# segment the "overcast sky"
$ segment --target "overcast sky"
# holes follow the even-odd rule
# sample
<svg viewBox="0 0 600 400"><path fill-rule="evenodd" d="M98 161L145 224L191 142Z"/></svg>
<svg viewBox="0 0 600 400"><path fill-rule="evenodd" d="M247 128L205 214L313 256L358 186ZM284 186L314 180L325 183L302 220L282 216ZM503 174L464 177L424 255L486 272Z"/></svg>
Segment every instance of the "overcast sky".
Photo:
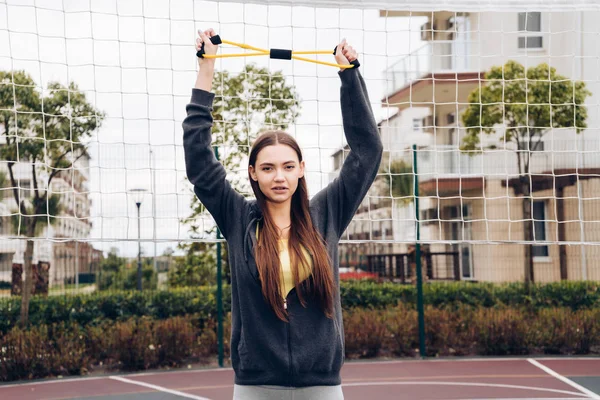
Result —
<svg viewBox="0 0 600 400"><path fill-rule="evenodd" d="M91 190L93 227L91 235L96 247L105 250L117 245L123 255L132 256L137 253L137 226L135 205L126 192L135 186L152 190L150 154L152 149L156 174L155 203L156 230L153 217L152 196L147 194L141 208L144 253L153 255L152 237L158 238L158 253L189 237L188 228L178 221L190 214L190 186L185 180L181 124L194 82L197 64L194 52L196 30L213 27L222 38L264 48L284 48L297 50L332 49L344 37L357 49L377 121L395 112L379 106L387 90L382 71L400 58L422 45L417 35L423 18L380 18L378 10L347 10L209 2L185 0L169 1L110 0L75 1L11 1L0 1L0 70L23 69L30 73L37 83L45 87L49 81L74 82L87 94L87 98L108 116L90 144L91 164L89 186ZM304 149L309 173L307 178L312 196L327 183L332 166L331 154L344 143L339 102L339 80L336 68L299 61L270 60L266 57L221 59L217 63L217 70L240 71L249 61L274 71L282 71L289 83L295 86L302 102L301 116L290 129ZM239 48L223 47L222 52L241 52ZM313 56L321 60L334 62L333 56Z"/></svg>

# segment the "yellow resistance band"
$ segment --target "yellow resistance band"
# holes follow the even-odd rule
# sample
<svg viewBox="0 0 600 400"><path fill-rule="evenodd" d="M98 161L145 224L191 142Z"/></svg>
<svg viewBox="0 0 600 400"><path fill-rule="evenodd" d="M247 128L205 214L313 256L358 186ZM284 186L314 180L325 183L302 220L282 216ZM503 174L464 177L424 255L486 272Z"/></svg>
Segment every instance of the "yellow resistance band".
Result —
<svg viewBox="0 0 600 400"><path fill-rule="evenodd" d="M210 38L211 42L216 45L223 43L254 51L253 53L240 53L232 54L210 55L205 54L203 42L201 49L195 54L201 58L218 58L237 57L260 56L267 55L274 59L293 59L346 69L347 68L358 68L361 64L356 60L352 61L349 65L345 65L321 61L313 59L298 56L298 55L315 54L333 54L327 50L296 51L280 49L270 49L270 50L254 47L246 44L234 42L226 40L222 40L218 34ZM334 55L337 48L337 45L333 52Z"/></svg>

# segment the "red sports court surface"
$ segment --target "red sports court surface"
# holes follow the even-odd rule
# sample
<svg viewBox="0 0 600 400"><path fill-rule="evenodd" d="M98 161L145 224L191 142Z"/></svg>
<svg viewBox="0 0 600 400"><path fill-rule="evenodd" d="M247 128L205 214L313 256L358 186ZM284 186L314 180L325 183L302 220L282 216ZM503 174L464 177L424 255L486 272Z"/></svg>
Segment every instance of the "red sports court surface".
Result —
<svg viewBox="0 0 600 400"><path fill-rule="evenodd" d="M346 400L379 399L419 400L484 399L600 399L600 358L513 358L501 359L424 360L407 360L376 362L347 362L343 368L343 389ZM0 399L37 400L63 399L110 400L122 399L127 400L177 400L192 399L231 400L233 392L233 371L229 369L202 369L120 375L33 382L0 386Z"/></svg>

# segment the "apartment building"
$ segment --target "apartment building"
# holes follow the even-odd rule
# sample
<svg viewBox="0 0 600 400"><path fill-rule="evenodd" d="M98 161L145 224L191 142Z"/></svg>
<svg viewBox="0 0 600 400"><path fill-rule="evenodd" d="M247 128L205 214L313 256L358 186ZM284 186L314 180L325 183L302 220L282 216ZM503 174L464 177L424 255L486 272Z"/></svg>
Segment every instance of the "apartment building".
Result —
<svg viewBox="0 0 600 400"><path fill-rule="evenodd" d="M91 231L90 211L91 203L88 186L89 176L89 155L83 155L74 164L72 169L61 172L53 178L50 189L51 193L60 195L61 212L53 224L43 223L34 241L33 264L44 263L50 265L48 278L50 286L57 284L61 285L70 280L74 282L77 272L93 272L97 269L101 254L85 241ZM0 163L0 172L6 176L5 184L0 193L0 280L8 282L12 281L13 264L23 264L26 241L23 232L15 232L14 220L17 213L17 207L8 175L7 163ZM30 199L34 196L32 181L31 164L23 160L13 166L14 177L22 199ZM38 170L38 178L42 187L44 178L43 172Z"/></svg>
<svg viewBox="0 0 600 400"><path fill-rule="evenodd" d="M383 164L399 158L412 162L411 145L417 144L417 165L420 195L421 240L432 254L438 253L435 278L455 278L485 281L518 281L524 278L525 255L522 200L514 183L519 173L515 146L509 143L501 148L490 146L498 143L500 135L482 136L482 147L489 148L483 154L471 155L459 150L465 133L461 120L470 92L485 84L483 73L512 59L528 67L548 62L560 74L574 80L583 80L591 94L586 100L588 129L579 135L572 129L554 129L545 135L540 147L532 153L531 162L534 229L536 244L533 248L534 281L554 281L562 279L600 279L600 216L600 124L597 38L598 34L597 13L570 12L550 13L483 12L477 13L382 11L380 16L390 18L414 18L421 32L422 46L398 60L383 73L389 87L381 103L394 115L379 124L386 155ZM344 238L375 241L364 245L362 250L373 254L410 252L415 240L414 204L395 200L387 191L386 184L373 187ZM354 253L360 253L357 243L341 248L342 263ZM342 159L341 150L333 156Z"/></svg>

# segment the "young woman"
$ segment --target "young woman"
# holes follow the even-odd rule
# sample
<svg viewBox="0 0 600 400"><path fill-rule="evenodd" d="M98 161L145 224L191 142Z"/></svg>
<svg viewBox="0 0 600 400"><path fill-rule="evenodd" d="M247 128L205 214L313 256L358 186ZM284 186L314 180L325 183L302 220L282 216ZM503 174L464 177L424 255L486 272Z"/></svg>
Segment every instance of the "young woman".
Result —
<svg viewBox="0 0 600 400"><path fill-rule="evenodd" d="M350 151L337 178L309 201L306 182L304 177L305 165L300 148L291 135L280 131L269 131L258 136L251 149L248 169L249 177L256 200L247 200L233 189L226 179L226 171L214 156L211 143L214 59L199 58L199 72L183 124L185 157L188 178L194 186L195 193L212 215L228 243L231 273L232 307L231 359L235 375L234 399L343 399L340 372L344 359L344 337L339 289L338 250L339 240L376 176L381 160L382 146L370 105L365 84L357 68L340 70L343 125ZM343 40L338 46L335 57L338 64L348 64L357 58L356 52ZM211 29L200 33L196 43L197 50L204 44L206 54L216 54L217 47L209 41L215 32Z"/></svg>

